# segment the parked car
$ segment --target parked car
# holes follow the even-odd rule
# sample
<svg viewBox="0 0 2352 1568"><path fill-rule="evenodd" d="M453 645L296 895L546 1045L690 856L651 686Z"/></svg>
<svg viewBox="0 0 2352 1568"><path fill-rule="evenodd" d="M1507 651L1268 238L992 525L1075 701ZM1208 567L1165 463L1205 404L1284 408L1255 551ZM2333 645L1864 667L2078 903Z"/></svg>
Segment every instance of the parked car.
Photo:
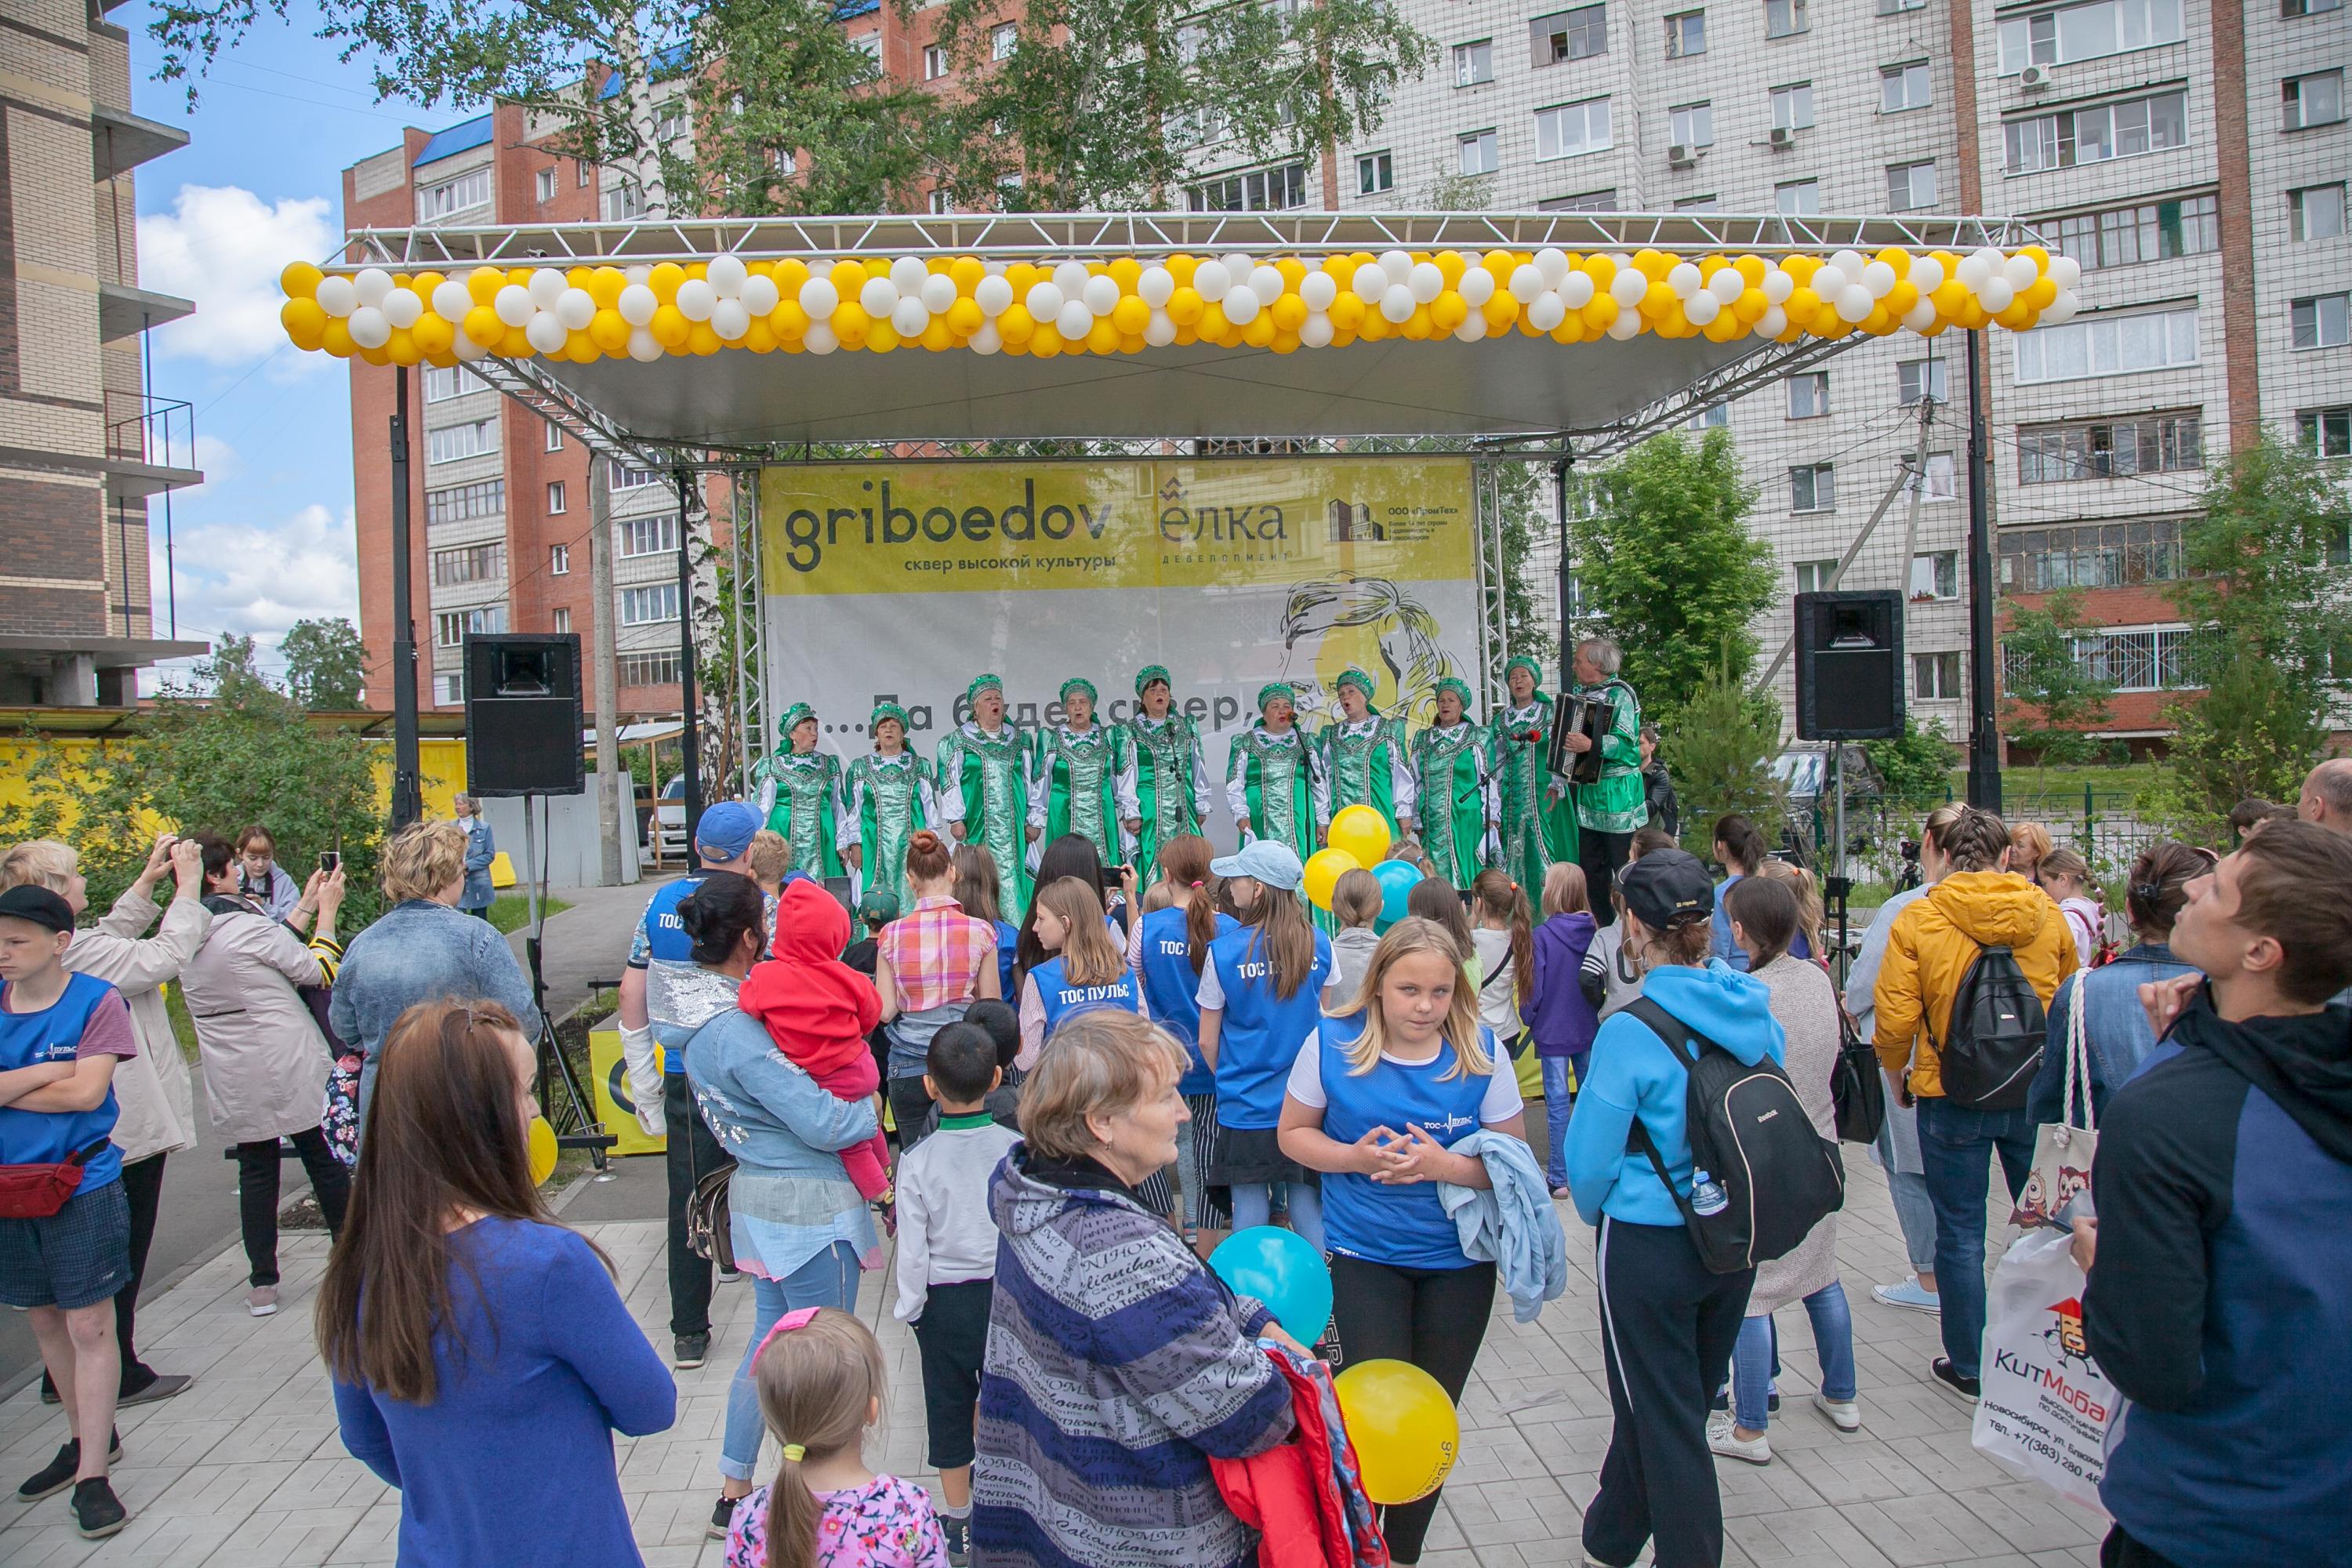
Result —
<svg viewBox="0 0 2352 1568"><path fill-rule="evenodd" d="M658 854L664 860L685 858L688 849L684 795L684 775L673 775L649 807L641 811L641 843L647 858ZM660 841L656 845L654 832L657 823Z"/></svg>

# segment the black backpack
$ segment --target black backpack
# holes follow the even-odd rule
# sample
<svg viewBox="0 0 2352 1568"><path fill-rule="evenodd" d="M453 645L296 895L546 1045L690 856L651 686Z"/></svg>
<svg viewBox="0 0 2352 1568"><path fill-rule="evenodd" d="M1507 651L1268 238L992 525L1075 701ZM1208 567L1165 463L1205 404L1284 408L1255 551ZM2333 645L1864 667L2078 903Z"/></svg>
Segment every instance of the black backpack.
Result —
<svg viewBox="0 0 2352 1568"><path fill-rule="evenodd" d="M1735 1273L1794 1251L1819 1221L1843 1205L1844 1177L1838 1145L1819 1136L1783 1069L1767 1058L1748 1066L1647 998L1639 996L1626 1005L1683 1061L1687 1072L1685 1124L1695 1171L1692 1194L1677 1193L1647 1129L1636 1116L1629 1146L1646 1155L1663 1185L1674 1195L1704 1266L1713 1273Z"/></svg>
<svg viewBox="0 0 2352 1568"><path fill-rule="evenodd" d="M1961 982L1951 1006L1945 1041L1937 1047L1942 1092L1954 1105L1991 1112L2023 1108L2039 1069L2047 1036L2047 1016L2043 1004L2007 946L1983 945Z"/></svg>

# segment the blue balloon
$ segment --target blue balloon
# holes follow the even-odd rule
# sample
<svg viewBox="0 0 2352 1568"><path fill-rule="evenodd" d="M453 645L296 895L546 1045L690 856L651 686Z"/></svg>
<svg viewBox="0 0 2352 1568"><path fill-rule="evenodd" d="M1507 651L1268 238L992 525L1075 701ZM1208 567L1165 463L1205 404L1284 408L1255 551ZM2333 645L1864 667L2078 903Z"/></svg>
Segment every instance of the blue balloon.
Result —
<svg viewBox="0 0 2352 1568"><path fill-rule="evenodd" d="M1408 911L1407 903L1412 889L1424 879L1419 868L1404 860L1387 860L1373 868L1373 874L1384 891L1381 930L1404 918Z"/></svg>
<svg viewBox="0 0 2352 1568"><path fill-rule="evenodd" d="M1213 1249L1209 1267L1237 1293L1254 1297L1265 1304L1283 1329L1302 1344L1312 1345L1323 1333L1332 1312L1333 1287L1328 1264L1309 1242L1289 1230L1265 1225L1236 1232Z"/></svg>

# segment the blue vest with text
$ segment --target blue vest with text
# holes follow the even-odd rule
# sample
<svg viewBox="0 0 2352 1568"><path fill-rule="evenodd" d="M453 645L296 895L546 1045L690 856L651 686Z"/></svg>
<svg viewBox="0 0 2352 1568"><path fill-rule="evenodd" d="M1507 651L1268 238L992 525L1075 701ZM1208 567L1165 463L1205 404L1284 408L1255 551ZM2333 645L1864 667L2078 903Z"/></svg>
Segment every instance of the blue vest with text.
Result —
<svg viewBox="0 0 2352 1568"><path fill-rule="evenodd" d="M1322 1131L1338 1143L1353 1143L1377 1126L1402 1134L1414 1125L1448 1148L1481 1127L1480 1111L1491 1078L1465 1072L1446 1079L1457 1058L1448 1043L1427 1063L1406 1064L1384 1057L1362 1076L1350 1076L1348 1047L1363 1032L1363 1015L1325 1020L1318 1030L1321 1082L1327 1103ZM1360 1173L1326 1173L1321 1181L1327 1238L1333 1252L1402 1268L1457 1268L1471 1265L1459 1244L1457 1226L1443 1208L1435 1182L1384 1186ZM1482 1042L1492 1061L1501 1057L1491 1032L1481 1026Z"/></svg>
<svg viewBox="0 0 2352 1568"><path fill-rule="evenodd" d="M1198 1047L1199 1009L1197 1000L1199 979L1191 963L1184 909L1171 907L1144 915L1141 931L1141 971L1151 1017L1185 1045L1192 1065L1180 1084L1180 1092L1191 1097L1214 1092L1214 1072L1204 1064ZM1237 922L1228 914L1214 915L1212 941L1237 929Z"/></svg>
<svg viewBox="0 0 2352 1568"><path fill-rule="evenodd" d="M1251 945L1260 934L1255 927L1238 927L1212 942L1210 963L1215 966L1223 998L1215 1081L1220 1125L1244 1130L1269 1130L1278 1125L1285 1083L1300 1048L1321 1021L1321 993L1331 973L1334 961L1328 939L1320 930L1314 932L1315 956L1307 977L1289 998L1277 997L1268 960Z"/></svg>
<svg viewBox="0 0 2352 1568"><path fill-rule="evenodd" d="M0 1107L0 1164L60 1163L96 1142L106 1146L86 1164L79 1192L89 1192L120 1178L121 1152L109 1142L119 1110L111 1087L100 1104L89 1110L52 1112ZM67 985L58 1001L41 1011L21 1014L6 1010L9 987L0 984L0 1070L15 1070L39 1063L76 1061L83 1031L92 1011L117 988L89 974L69 973Z"/></svg>
<svg viewBox="0 0 2352 1568"><path fill-rule="evenodd" d="M1114 981L1097 985L1079 985L1066 979L1064 957L1056 955L1031 972L1045 1015L1045 1035L1048 1039L1065 1016L1097 1008L1109 1007L1141 1012L1138 985L1131 972L1122 967Z"/></svg>

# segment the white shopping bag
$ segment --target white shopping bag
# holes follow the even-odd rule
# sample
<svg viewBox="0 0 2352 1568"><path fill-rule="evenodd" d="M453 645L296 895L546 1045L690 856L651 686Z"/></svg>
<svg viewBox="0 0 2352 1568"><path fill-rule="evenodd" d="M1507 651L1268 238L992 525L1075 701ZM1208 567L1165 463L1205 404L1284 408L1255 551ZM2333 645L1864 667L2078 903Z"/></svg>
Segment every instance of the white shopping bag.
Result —
<svg viewBox="0 0 2352 1568"><path fill-rule="evenodd" d="M1972 1427L1972 1446L2009 1472L2047 1485L2062 1498L2105 1517L2098 1498L2106 1439L2121 1396L2092 1360L2084 1334L2081 1300L2085 1277L2071 1258L2069 1234L2041 1228L2012 1244L1990 1280L1980 1369L1980 1395Z"/></svg>

